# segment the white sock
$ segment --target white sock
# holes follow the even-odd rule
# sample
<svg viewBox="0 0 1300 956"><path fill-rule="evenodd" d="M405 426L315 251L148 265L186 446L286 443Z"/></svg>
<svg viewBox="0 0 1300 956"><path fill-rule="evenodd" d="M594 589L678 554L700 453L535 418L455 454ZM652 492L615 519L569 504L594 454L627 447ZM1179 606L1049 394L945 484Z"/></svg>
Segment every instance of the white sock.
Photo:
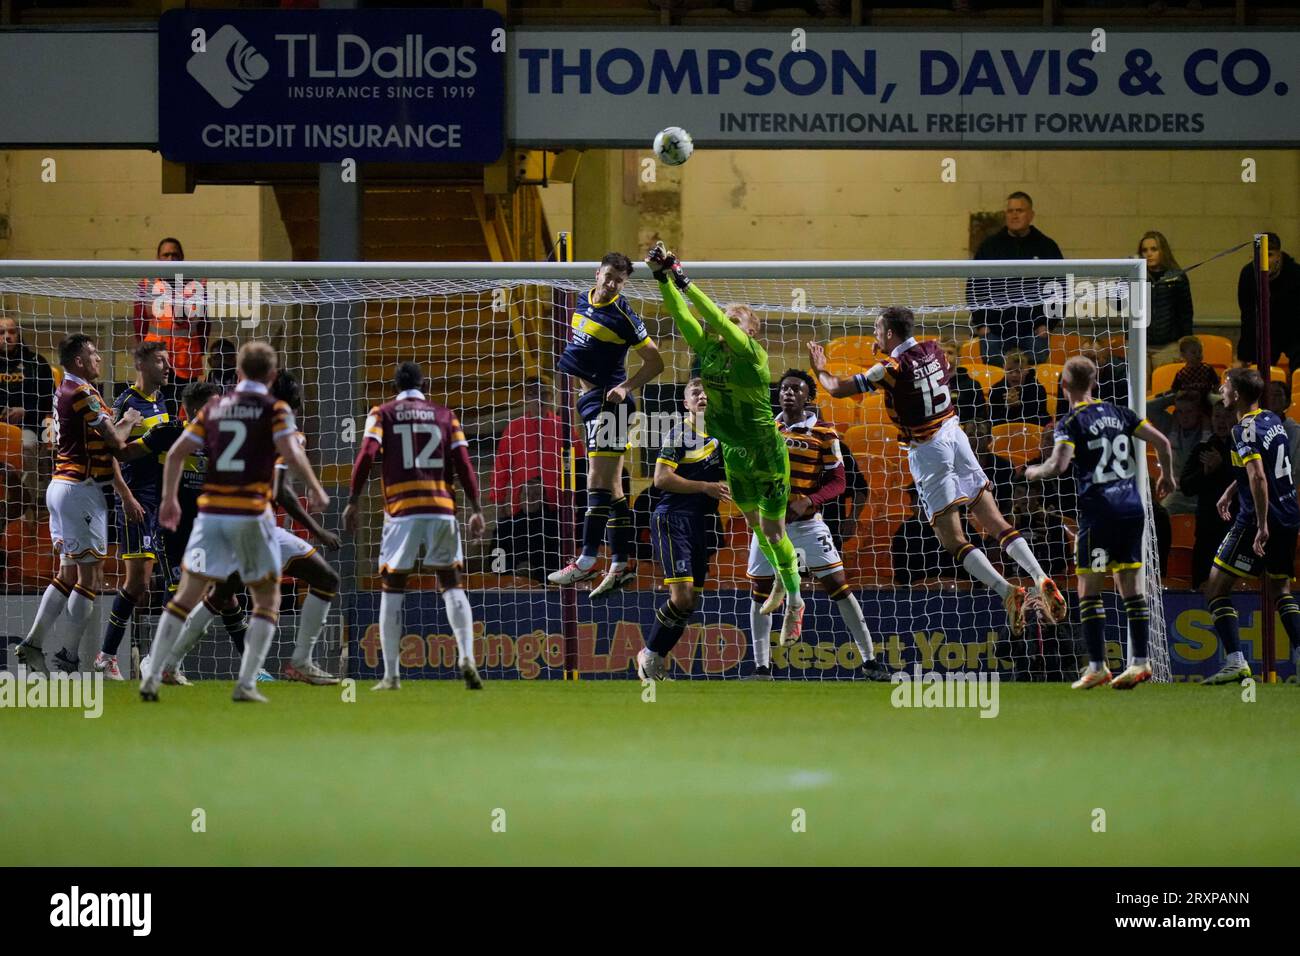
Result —
<svg viewBox="0 0 1300 956"><path fill-rule="evenodd" d="M238 685L245 689L251 689L255 687L257 673L262 669L276 630L276 623L255 614L250 619L245 640L245 648L241 661Z"/></svg>
<svg viewBox="0 0 1300 956"><path fill-rule="evenodd" d="M978 548L972 548L963 559L962 564L966 571L979 581L997 592L1001 597L1005 597L1010 590L1011 586L993 567L984 552Z"/></svg>
<svg viewBox="0 0 1300 956"><path fill-rule="evenodd" d="M1089 661L1088 668L1088 673L1098 673L1105 667L1104 662Z"/></svg>
<svg viewBox="0 0 1300 956"><path fill-rule="evenodd" d="M617 573L622 571L627 567L629 562L627 560L619 561L614 561L612 560L607 570L611 573Z"/></svg>
<svg viewBox="0 0 1300 956"><path fill-rule="evenodd" d="M76 657L80 659L81 643L86 633L95 609L95 601L75 588L67 600L66 612L61 620L59 642Z"/></svg>
<svg viewBox="0 0 1300 956"><path fill-rule="evenodd" d="M466 664L475 665L473 646L473 621L471 605L465 592L462 588L450 588L443 591L442 598L458 647L461 667Z"/></svg>
<svg viewBox="0 0 1300 956"><path fill-rule="evenodd" d="M1042 582L1046 575L1034 556L1027 542L1022 537L1018 537L1009 545L1003 549L1031 578L1036 584Z"/></svg>
<svg viewBox="0 0 1300 956"><path fill-rule="evenodd" d="M311 662L313 649L319 638L323 625L332 603L310 592L304 602L300 615L292 661L295 667Z"/></svg>
<svg viewBox="0 0 1300 956"><path fill-rule="evenodd" d="M1239 667L1245 666L1244 652L1238 651L1228 655L1226 663Z"/></svg>
<svg viewBox="0 0 1300 956"><path fill-rule="evenodd" d="M772 620L772 615L760 613L761 602L751 600L750 612L751 628L751 637L756 667L770 667Z"/></svg>
<svg viewBox="0 0 1300 956"><path fill-rule="evenodd" d="M192 648L199 642L216 615L205 602L200 602L188 616L183 625L172 650L162 667L162 671L172 671L177 668Z"/></svg>
<svg viewBox="0 0 1300 956"><path fill-rule="evenodd" d="M399 656L402 633L402 606L404 597L403 593L386 591L381 594L380 607L380 631L381 645L384 662L384 679L399 677Z"/></svg>
<svg viewBox="0 0 1300 956"><path fill-rule="evenodd" d="M1130 660L1130 665L1140 667L1146 665L1148 662L1148 658L1144 657L1132 657Z"/></svg>
<svg viewBox="0 0 1300 956"><path fill-rule="evenodd" d="M26 643L38 648L42 647L44 637L53 630L61 618L70 598L51 582L44 592L35 618L25 640Z"/></svg>
<svg viewBox="0 0 1300 956"><path fill-rule="evenodd" d="M185 622L178 614L171 612L170 605L162 611L149 654L147 668L142 660L143 679L155 682L165 670L164 663L173 652L175 644Z"/></svg>
<svg viewBox="0 0 1300 956"><path fill-rule="evenodd" d="M575 559L575 563L579 569L585 571L590 569L596 564L597 560L596 556L584 555L580 555Z"/></svg>
<svg viewBox="0 0 1300 956"><path fill-rule="evenodd" d="M864 661L874 660L874 646L859 603L855 595L851 594L834 602L858 649L862 656Z"/></svg>

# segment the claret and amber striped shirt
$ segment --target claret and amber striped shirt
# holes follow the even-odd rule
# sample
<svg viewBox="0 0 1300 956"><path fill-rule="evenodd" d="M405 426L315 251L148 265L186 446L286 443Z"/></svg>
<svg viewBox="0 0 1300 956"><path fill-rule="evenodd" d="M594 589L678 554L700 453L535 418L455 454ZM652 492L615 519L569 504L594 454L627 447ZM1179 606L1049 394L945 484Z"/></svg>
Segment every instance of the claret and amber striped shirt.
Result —
<svg viewBox="0 0 1300 956"><path fill-rule="evenodd" d="M455 475L457 458L464 458L467 465L468 442L453 411L426 398L420 391L412 389L399 393L395 399L371 410L365 424L363 443L376 442L381 453L381 471L386 514L392 519L416 515L455 515L455 500L451 485Z"/></svg>
<svg viewBox="0 0 1300 956"><path fill-rule="evenodd" d="M89 478L100 484L106 484L113 479L112 459L106 443L95 428L112 419L101 395L92 384L66 371L58 390L55 397L55 423L58 430L56 453L52 480L79 483Z"/></svg>
<svg viewBox="0 0 1300 956"><path fill-rule="evenodd" d="M227 395L212 398L196 418L186 426L183 436L193 442L204 446L208 462L206 478L198 503L200 513L258 517L266 510L271 498L273 473L277 454L275 443L282 436L295 434L297 428L293 413L286 403L271 396L265 385L246 379Z"/></svg>
<svg viewBox="0 0 1300 956"><path fill-rule="evenodd" d="M810 497L816 509L829 500L842 494L844 489L843 457L840 448L838 434L832 425L819 422L816 415L811 413L795 424L786 424L783 414L776 417L778 429L786 443L790 462L790 501L803 497Z"/></svg>

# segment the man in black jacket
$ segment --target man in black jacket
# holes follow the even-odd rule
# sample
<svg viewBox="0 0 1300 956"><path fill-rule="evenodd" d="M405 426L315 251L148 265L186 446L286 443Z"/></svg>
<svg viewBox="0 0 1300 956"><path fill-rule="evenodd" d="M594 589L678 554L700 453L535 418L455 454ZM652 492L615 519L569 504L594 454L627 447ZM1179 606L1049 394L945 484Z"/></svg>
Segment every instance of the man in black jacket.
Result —
<svg viewBox="0 0 1300 956"><path fill-rule="evenodd" d="M1060 325L1059 318L1050 324L1041 306L1009 306L1001 308L971 308L971 322L974 333L982 337L981 353L986 363L1001 366L1004 352L1018 349L1031 355L1035 364L1047 361L1049 356L1048 331ZM1031 197L1026 193L1017 190L1008 196L1005 208L1006 226L982 242L975 256L976 260L1000 260L1063 259L1063 255L1057 243L1033 226L1034 212ZM967 284L968 302L996 302L1038 298L1041 279L970 279Z"/></svg>
<svg viewBox="0 0 1300 956"><path fill-rule="evenodd" d="M1269 255L1269 295L1271 364L1276 365L1281 354L1286 353L1293 367L1300 359L1300 287L1300 266L1292 256L1283 253L1280 238L1274 233L1268 233ZM1244 362L1253 364L1258 361L1256 305L1256 287L1253 263L1246 263L1239 276L1237 296L1240 312L1241 330L1238 345L1238 357Z"/></svg>
<svg viewBox="0 0 1300 956"><path fill-rule="evenodd" d="M41 437L45 419L52 414L55 387L53 375L48 362L34 350L22 343L20 330L15 319L0 315L0 420L22 429L24 507L30 507L37 502L38 473Z"/></svg>
<svg viewBox="0 0 1300 956"><path fill-rule="evenodd" d="M1214 407L1212 418L1212 435L1192 448L1180 476L1180 491L1196 498L1196 521L1192 559L1192 587L1199 588L1209 577L1214 556L1230 525L1218 513L1218 501L1233 479L1231 429L1235 423L1232 411L1222 403Z"/></svg>

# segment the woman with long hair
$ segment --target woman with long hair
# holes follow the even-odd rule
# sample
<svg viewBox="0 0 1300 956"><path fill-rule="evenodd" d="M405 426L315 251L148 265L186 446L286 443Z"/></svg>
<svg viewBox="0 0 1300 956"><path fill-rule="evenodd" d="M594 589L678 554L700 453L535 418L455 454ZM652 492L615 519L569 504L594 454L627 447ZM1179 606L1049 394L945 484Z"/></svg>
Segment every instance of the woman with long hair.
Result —
<svg viewBox="0 0 1300 956"><path fill-rule="evenodd" d="M1147 353L1150 359L1150 368L1179 361L1179 341L1182 337L1193 334L1193 305L1189 281L1174 256L1167 239L1162 232L1151 230L1143 234L1136 252L1147 261L1149 289L1149 324L1147 334Z"/></svg>

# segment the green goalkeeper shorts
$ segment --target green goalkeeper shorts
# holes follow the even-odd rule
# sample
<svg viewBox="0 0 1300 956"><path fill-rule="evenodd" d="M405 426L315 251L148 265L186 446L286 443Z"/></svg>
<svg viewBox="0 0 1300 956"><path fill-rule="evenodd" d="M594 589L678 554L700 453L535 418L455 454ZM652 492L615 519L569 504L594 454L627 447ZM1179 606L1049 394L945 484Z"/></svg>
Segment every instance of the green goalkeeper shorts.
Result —
<svg viewBox="0 0 1300 956"><path fill-rule="evenodd" d="M734 503L743 511L758 510L762 516L775 520L785 518L789 499L790 473L788 450L784 440L774 427L768 436L756 437L753 443L737 446L723 444L723 455L726 477Z"/></svg>

